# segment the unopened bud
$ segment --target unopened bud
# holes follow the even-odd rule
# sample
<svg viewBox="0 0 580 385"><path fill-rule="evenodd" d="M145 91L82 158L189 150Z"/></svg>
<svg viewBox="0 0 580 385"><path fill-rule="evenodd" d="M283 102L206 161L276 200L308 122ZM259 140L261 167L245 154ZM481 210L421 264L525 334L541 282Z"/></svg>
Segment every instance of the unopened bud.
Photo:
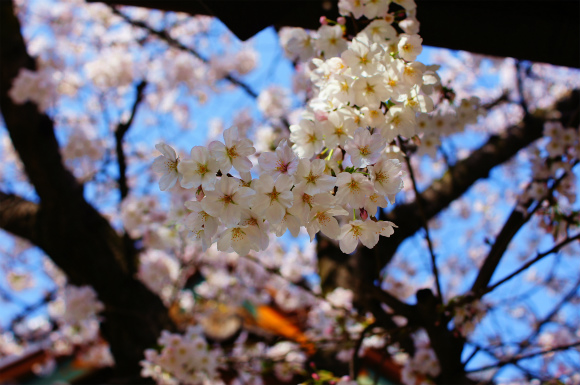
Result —
<svg viewBox="0 0 580 385"><path fill-rule="evenodd" d="M196 194L195 196L197 201L201 201L204 197L205 195L201 186L199 186L196 192Z"/></svg>
<svg viewBox="0 0 580 385"><path fill-rule="evenodd" d="M346 20L344 16L343 18L342 16L337 18L337 23L341 25L345 25L346 24Z"/></svg>
<svg viewBox="0 0 580 385"><path fill-rule="evenodd" d="M368 212L363 208L361 208L360 211L360 216L363 221L367 219L368 219Z"/></svg>
<svg viewBox="0 0 580 385"><path fill-rule="evenodd" d="M327 20L326 16L321 16L319 20L321 25L327 25L328 23L328 18Z"/></svg>

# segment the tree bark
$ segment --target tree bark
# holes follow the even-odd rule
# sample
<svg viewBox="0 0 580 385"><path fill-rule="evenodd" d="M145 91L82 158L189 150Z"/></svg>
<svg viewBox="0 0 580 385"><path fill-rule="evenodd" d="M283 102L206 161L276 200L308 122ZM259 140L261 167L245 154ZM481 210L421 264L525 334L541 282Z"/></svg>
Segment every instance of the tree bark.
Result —
<svg viewBox="0 0 580 385"><path fill-rule="evenodd" d="M158 296L151 292L131 274L126 264L128 252L136 253L135 249L127 251L120 236L100 213L86 201L83 195L83 187L63 165L51 118L38 110L36 105L29 102L22 105L14 104L7 94L21 68L35 69L35 62L27 53L26 48L12 2L2 1L0 11L0 109L14 146L22 161L26 172L38 195L40 203L36 204L8 194L0 194L0 224L4 229L29 240L42 249L66 274L71 284L92 286L105 306L101 331L109 343L116 362L116 374L133 382L140 372L139 361L143 359L143 350L156 346L156 340L163 329L173 329L173 325L164 306Z"/></svg>

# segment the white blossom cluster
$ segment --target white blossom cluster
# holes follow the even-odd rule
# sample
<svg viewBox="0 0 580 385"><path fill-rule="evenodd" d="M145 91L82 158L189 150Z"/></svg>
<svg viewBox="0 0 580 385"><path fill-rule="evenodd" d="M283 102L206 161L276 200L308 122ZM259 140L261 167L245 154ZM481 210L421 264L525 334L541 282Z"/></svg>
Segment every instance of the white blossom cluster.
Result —
<svg viewBox="0 0 580 385"><path fill-rule="evenodd" d="M123 87L131 85L135 76L134 70L133 56L128 52L113 49L109 52L102 52L100 56L94 60L85 64L84 70L89 80L98 88L105 89Z"/></svg>
<svg viewBox="0 0 580 385"><path fill-rule="evenodd" d="M415 345L416 349L414 355L406 360L406 361L401 372L402 383L410 385L431 385L435 383L433 379L437 377L440 373L441 369L435 353L430 346L425 334L422 333L415 336Z"/></svg>
<svg viewBox="0 0 580 385"><path fill-rule="evenodd" d="M243 332L235 341L232 349L225 350L216 345L212 345L206 340L203 328L199 326L190 326L184 334L174 334L164 331L158 341L159 350L150 349L145 351L145 360L141 361L143 377L152 377L158 384L171 385L182 384L186 385L211 384L225 384L218 370L234 370L237 375L231 384L241 384L246 383L263 384L263 380L260 376L264 370L262 362L267 362L271 365L273 373L279 381L286 382L291 381L295 374L304 372L303 365L306 360L306 356L300 349L298 344L287 341L281 341L268 348L263 342L247 344L248 332Z"/></svg>
<svg viewBox="0 0 580 385"><path fill-rule="evenodd" d="M37 341L39 344L30 344L29 347L42 346L48 355L32 369L35 374L42 376L49 375L56 368L56 358L63 356L68 356L78 353L77 361L88 367L102 367L114 365L114 361L108 346L100 337L99 332L100 319L97 314L105 308L97 298L95 291L87 286L79 287L64 284L58 291L55 299L48 303L48 314L52 322L44 315L35 317L14 326L14 332L19 338L31 341ZM0 334L0 357L7 352L11 354L23 354L25 345L19 347L14 344L10 333Z"/></svg>
<svg viewBox="0 0 580 385"><path fill-rule="evenodd" d="M476 123L479 116L485 114L485 110L481 107L479 98L475 97L467 99L462 99L458 106L446 103L440 103L436 111L432 114L421 113L417 114L416 121L419 133L422 134L419 146L417 150L417 155L421 155L428 154L431 158L435 158L438 149L441 145L441 138L445 136L449 136L455 133L463 131L466 125Z"/></svg>
<svg viewBox="0 0 580 385"><path fill-rule="evenodd" d="M24 68L20 70L19 74L14 81L12 87L9 92L9 95L14 102L18 104L22 104L30 101L34 103L38 106L39 110L43 112L53 106L57 95L57 86L62 77L61 73L49 67L46 67L38 71L32 71Z"/></svg>
<svg viewBox="0 0 580 385"><path fill-rule="evenodd" d="M524 212L528 212L525 205L532 201L542 202L542 206L535 214L540 218L539 225L556 238L565 237L568 230L576 228L580 217L578 213L574 208L577 198L577 177L573 169L578 162L580 155L580 142L577 129L571 127L565 128L560 122L550 121L544 125L544 135L549 141L543 146L535 149L531 158L533 179L520 198L518 208Z"/></svg>
<svg viewBox="0 0 580 385"><path fill-rule="evenodd" d="M160 296L163 300L165 304L169 304L175 290L179 276L180 267L179 262L168 254L161 250L151 249L147 249L144 253L140 254L139 261L139 266L137 274L137 278L143 282L150 290Z"/></svg>
<svg viewBox="0 0 580 385"><path fill-rule="evenodd" d="M174 150L166 144L159 144L155 147L163 154L154 161L153 169L163 174L159 184L162 191L171 188L179 181L183 188L195 188L197 199L184 204L192 212L184 222L194 238L201 240L205 250L216 241L218 250L226 252L234 251L244 256L251 250L258 251L263 250L269 245L268 228L279 237L289 230L295 237L302 226L306 228L312 240L317 232L321 232L330 238L340 240L340 249L347 254L355 250L359 240L367 247L373 247L378 241L379 235L391 236L394 224L387 222L376 222L367 217L377 212L377 206L387 207L386 195L392 202L396 193L402 188L401 165L397 160L382 157L377 153L360 155L361 162L368 158L374 158L373 166L368 168L370 178L362 173L341 172L335 177L323 159L313 159L299 158L285 140L281 142L275 152L261 154L258 160L261 173L259 179L252 179L251 170L254 166L248 157L256 152L249 139L239 137L235 126L224 131L224 143L216 141L209 144L209 148L198 146L191 149L191 160L179 160ZM361 146L373 147L371 135L366 129L360 129L357 137ZM341 227L334 216L349 216L348 210L353 213L353 219ZM228 174L232 168L239 172L240 178Z"/></svg>
<svg viewBox="0 0 580 385"><path fill-rule="evenodd" d="M96 292L89 286L78 287L71 285L67 285L54 301L49 304L49 313L57 322L75 325L87 319L95 317L97 313L103 310L104 306L97 298Z"/></svg>
<svg viewBox="0 0 580 385"><path fill-rule="evenodd" d="M141 375L145 377L152 377L158 384L171 385L178 385L217 384L222 383L219 377L218 369L223 362L220 358L222 354L218 348L211 349L206 340L200 327L189 327L184 335L174 334L164 331L157 342L162 348L159 352L152 349L145 350L145 360L140 363L143 367Z"/></svg>
<svg viewBox="0 0 580 385"><path fill-rule="evenodd" d="M345 32L343 25L323 23L315 36L301 29L289 29L282 33L281 41L288 55L303 60L310 60L310 80L313 87L307 110L298 123L290 126L289 141L280 140L274 152L262 152L258 158L260 177L252 176L254 148L253 143L240 135L236 126L224 131L224 143L215 140L206 148L198 146L191 149L191 159L181 160L170 146L158 143L157 148L163 155L155 160L153 170L163 174L159 187L166 191L178 182L184 189L196 188L196 200L185 203L192 213L186 223L193 236L201 241L205 250L216 241L219 250L244 254L265 249L268 244L268 230L280 236L288 230L295 236L301 227L306 228L312 240L319 231L330 238L338 240L342 251L348 253L354 251L359 242L371 249L378 241L379 235L391 236L395 224L378 221L373 217L378 208L385 208L402 188L401 162L388 151L398 137L411 138L423 133L429 149L438 146L437 119L433 125L426 114L433 111L433 101L429 95L440 82L435 70L415 61L422 48L412 1L399 2L407 14L406 22L399 20L398 24L406 33L399 34L391 24L396 20L388 12L389 2L356 2L344 1L340 3L341 14L370 18L371 22L349 42L344 36ZM258 101L265 115L276 118L281 117L288 104L278 89L272 88L262 93ZM479 109L478 100L464 100L455 112L459 126L476 120ZM233 167L239 176L229 174Z"/></svg>
<svg viewBox="0 0 580 385"><path fill-rule="evenodd" d="M297 374L303 374L306 358L320 342L323 349L338 352L347 361L351 359L354 344L364 327L352 306L352 291L338 288L326 296L326 300L316 298L313 293L293 284L313 272L314 250L309 250L308 255L295 249L285 250L276 242L277 238L271 234L271 240L267 249L258 253L251 252L257 261L236 254L218 251L215 244L203 253L199 250L201 246L176 259L161 250L150 250L142 254L138 277L151 287L155 282L158 286L155 290L164 300L179 327L195 326L203 338L220 341L233 338L240 333L233 346L212 344L208 341L208 351L218 350L225 372L235 371L236 377L233 383L262 383L264 376L273 375L281 382L288 382ZM269 329L246 311L251 308L266 308L278 315L275 322L293 332L281 335L288 339L270 348L263 342L256 342L255 336L279 336L279 331ZM147 360L151 371L144 371L144 375L153 377L158 383L178 383L183 382L173 375L173 369L165 366L163 362ZM205 279L192 289L184 288L180 280L175 280L172 267L177 262L180 266L182 275L189 276L197 270ZM384 346L384 339L373 336L364 339L360 352L364 354L366 349ZM303 322L295 323L284 317L293 312L304 314ZM266 269L274 269L281 274L273 274ZM173 293L168 303L165 293ZM248 338L248 331L254 334L254 338ZM183 273L192 266L192 272Z"/></svg>

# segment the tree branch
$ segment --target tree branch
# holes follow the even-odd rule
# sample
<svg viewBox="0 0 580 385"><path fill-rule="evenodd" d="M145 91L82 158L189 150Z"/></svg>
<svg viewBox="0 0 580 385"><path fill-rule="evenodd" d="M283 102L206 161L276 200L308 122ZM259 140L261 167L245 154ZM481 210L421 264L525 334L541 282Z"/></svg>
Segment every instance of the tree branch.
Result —
<svg viewBox="0 0 580 385"><path fill-rule="evenodd" d="M496 239L481 268L471 289L471 293L478 293L487 287L496 269L508 246L513 238L521 228L533 215L540 207L543 201L550 198L553 192L562 180L566 177L567 173L565 173L555 181L548 191L548 195L538 202L531 200L521 207L516 206L501 230ZM527 211L533 203L536 203L531 212ZM526 212L522 212L524 208Z"/></svg>
<svg viewBox="0 0 580 385"><path fill-rule="evenodd" d="M528 115L520 124L510 127L503 133L499 135L492 135L485 144L475 151L467 158L459 162L439 180L434 183L420 194L424 202L425 219L430 220L446 208L452 202L461 196L477 181L488 176L491 169L507 161L519 151L541 137L543 132L543 126L548 117L541 111L534 115ZM418 201L414 202L398 205L390 213L381 215L381 219L395 222L399 227L390 238L381 238L373 250L383 267L389 263L401 243L421 228L422 222ZM580 104L580 90L575 90L555 104L553 108L561 112L562 116L562 121L567 122Z"/></svg>
<svg viewBox="0 0 580 385"><path fill-rule="evenodd" d="M567 350L575 347L580 346L580 342L575 342L570 344L563 346L556 347L548 350L536 352L524 355L519 355L511 358L507 360L502 361L496 364L489 365L474 369L465 371L467 373L473 373L487 370L491 369L500 368L506 365L516 363L521 360L535 357L547 354L558 351Z"/></svg>
<svg viewBox="0 0 580 385"><path fill-rule="evenodd" d="M165 31L155 29L144 22L135 20L132 19L118 10L115 6L109 5L113 12L115 14L119 16L128 23L136 27L144 29L153 35L164 41L169 45L180 50L186 51L207 65L210 61L201 55L201 54L192 48L188 47L172 37ZM230 74L226 74L223 78L231 83L239 87L247 93L252 98L256 99L258 95L250 86Z"/></svg>
<svg viewBox="0 0 580 385"><path fill-rule="evenodd" d="M128 194L129 190L127 182L126 170L127 166L126 159L123 148L123 143L124 137L130 128L132 124L138 107L143 97L143 93L147 83L144 79L136 86L136 98L131 111L129 119L125 122L120 122L117 126L115 131L116 147L116 151L119 173L119 186L121 198L121 202Z"/></svg>
<svg viewBox="0 0 580 385"><path fill-rule="evenodd" d="M545 257L552 254L557 252L565 246L579 239L580 239L580 233L570 237L568 237L547 251L537 254L537 256L529 261L513 272L504 278L497 282L489 286L479 295L483 295L492 291L497 287L502 284L524 271L531 266Z"/></svg>
<svg viewBox="0 0 580 385"><path fill-rule="evenodd" d="M443 295L441 287L439 274L433 244L430 235L428 223L425 214L423 198L418 189L415 176L406 147L399 136L399 141L400 147L404 154L406 163L412 183L416 198L415 202L417 203L418 208L421 218L423 227L425 231L425 238L428 245L428 249L431 259L431 263L432 273L434 277L436 286L436 293L440 302L443 302Z"/></svg>
<svg viewBox="0 0 580 385"><path fill-rule="evenodd" d="M512 239L521 228L529 219L532 215L526 215L517 209L514 209L510 215L502 228L484 262L480 269L476 279L471 288L471 292L476 293L487 286L508 246Z"/></svg>
<svg viewBox="0 0 580 385"><path fill-rule="evenodd" d="M37 218L39 208L37 204L24 199L16 195L4 193L0 190L0 228L20 237L26 239L35 244L39 244L39 239L36 228L38 223Z"/></svg>
<svg viewBox="0 0 580 385"><path fill-rule="evenodd" d="M20 105L14 103L8 94L14 80L22 68L35 70L35 62L27 53L20 26L11 1L1 1L0 6L0 100L0 109L13 144L23 163L24 168L40 199L38 206L4 193L0 198L9 205L3 204L0 210L1 224L8 230L25 237L41 247L66 274L73 285L92 285L105 307L101 329L109 343L116 362L117 373L124 375L138 374L144 350L155 345L158 336L163 329L173 329L173 325L161 300L134 277L126 262L126 251L122 239L103 216L84 199L82 186L64 166L55 135L52 121L46 114L39 112L37 106L30 102ZM115 309L125 309L122 313Z"/></svg>

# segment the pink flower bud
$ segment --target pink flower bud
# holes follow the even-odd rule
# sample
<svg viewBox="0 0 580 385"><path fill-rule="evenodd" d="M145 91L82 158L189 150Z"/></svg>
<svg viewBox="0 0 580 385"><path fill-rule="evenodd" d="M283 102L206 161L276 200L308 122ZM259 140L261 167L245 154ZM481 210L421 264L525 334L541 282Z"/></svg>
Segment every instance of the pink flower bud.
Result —
<svg viewBox="0 0 580 385"><path fill-rule="evenodd" d="M197 201L201 201L204 197L205 195L201 186L199 186L196 192L196 199Z"/></svg>
<svg viewBox="0 0 580 385"><path fill-rule="evenodd" d="M328 18L327 20L326 16L321 16L319 20L321 25L327 25L328 23Z"/></svg>
<svg viewBox="0 0 580 385"><path fill-rule="evenodd" d="M360 216L362 221L363 219L363 221L367 219L368 219L368 212L363 208L360 209Z"/></svg>
<svg viewBox="0 0 580 385"><path fill-rule="evenodd" d="M342 16L337 18L337 23L341 25L345 25L346 24L346 20L344 16L343 18Z"/></svg>

